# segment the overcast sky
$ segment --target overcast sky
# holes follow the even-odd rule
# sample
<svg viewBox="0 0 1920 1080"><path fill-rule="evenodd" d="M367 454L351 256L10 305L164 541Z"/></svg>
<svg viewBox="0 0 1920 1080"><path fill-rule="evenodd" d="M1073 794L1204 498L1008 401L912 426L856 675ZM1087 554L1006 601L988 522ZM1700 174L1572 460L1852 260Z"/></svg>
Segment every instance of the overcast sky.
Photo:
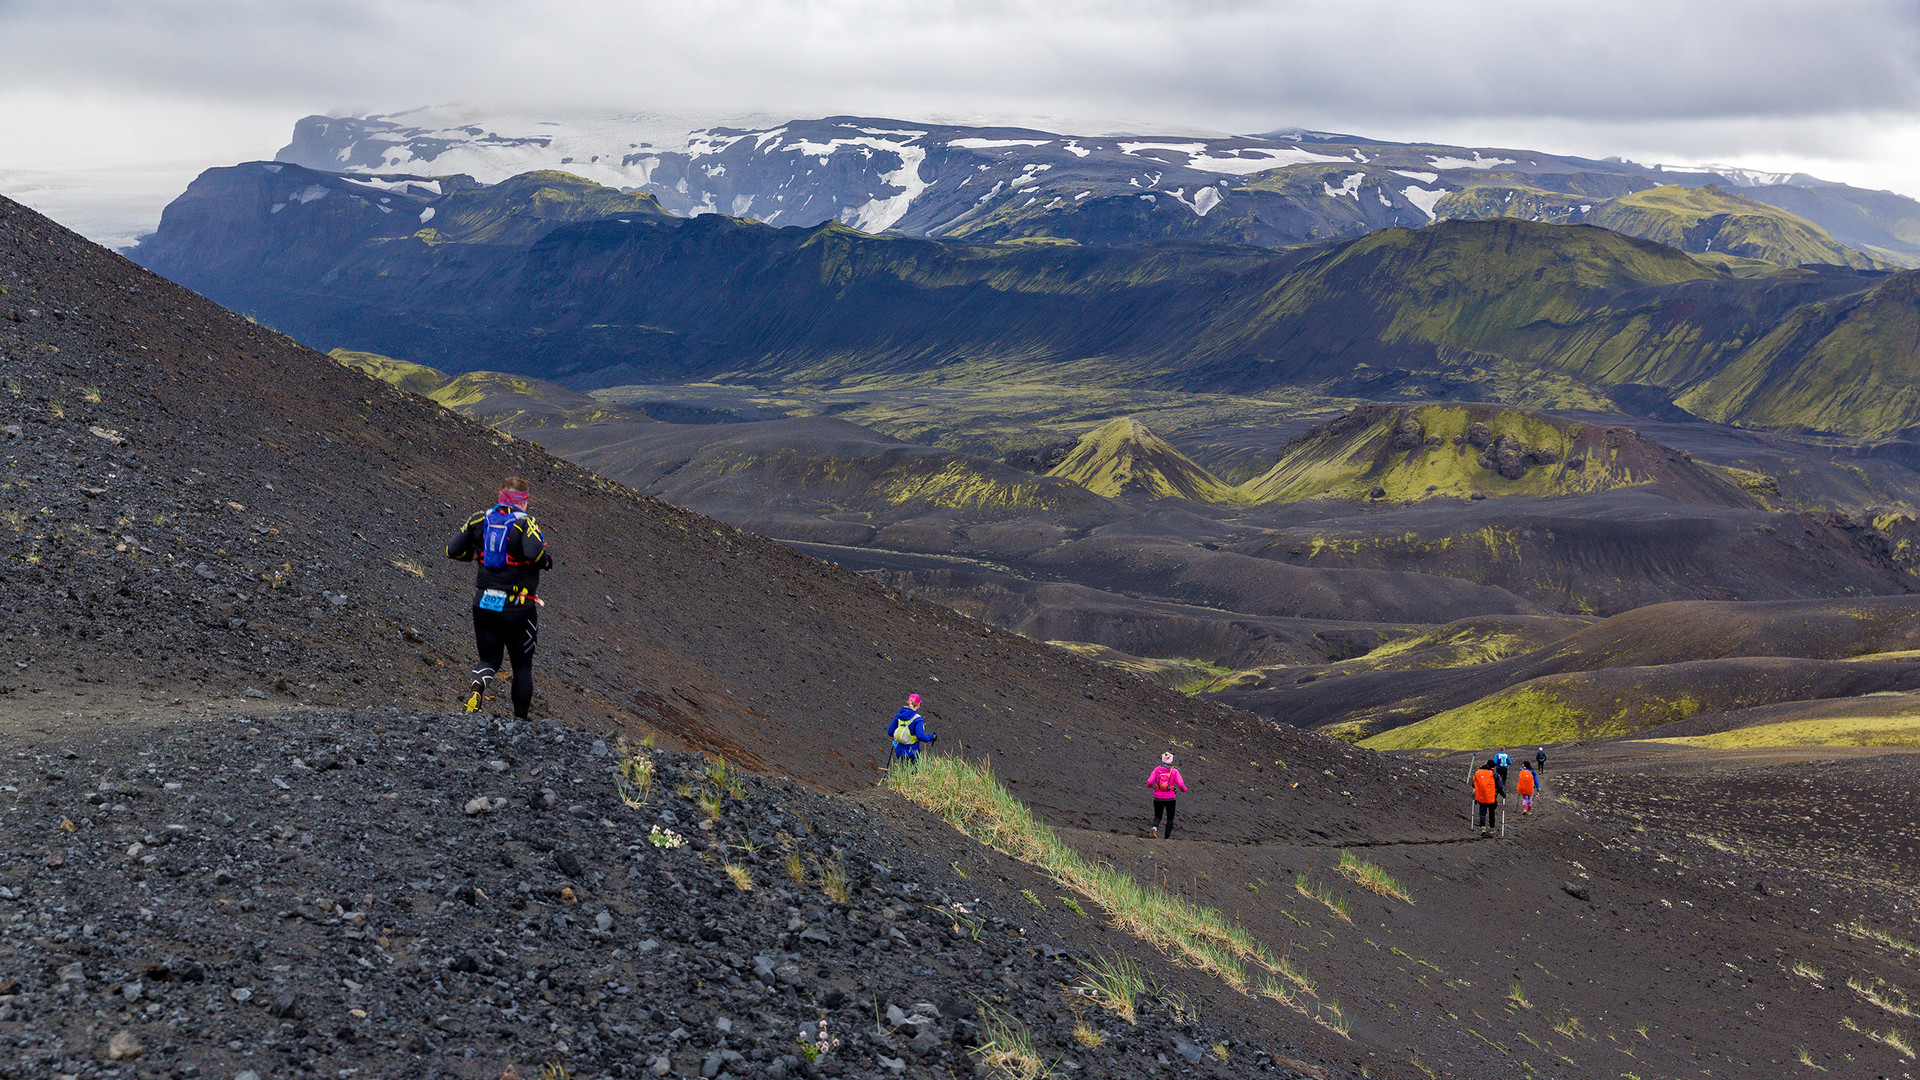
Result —
<svg viewBox="0 0 1920 1080"><path fill-rule="evenodd" d="M640 110L713 120L734 114L784 118L840 114L1025 124L1069 132L1258 132L1288 127L1677 164L1720 163L1811 174L1920 197L1920 0L1616 0L1612 3L1178 0L369 0L0 0L0 190L95 236L124 244L129 222L156 221L159 207L203 168L273 156L300 116L456 104L503 110Z"/></svg>

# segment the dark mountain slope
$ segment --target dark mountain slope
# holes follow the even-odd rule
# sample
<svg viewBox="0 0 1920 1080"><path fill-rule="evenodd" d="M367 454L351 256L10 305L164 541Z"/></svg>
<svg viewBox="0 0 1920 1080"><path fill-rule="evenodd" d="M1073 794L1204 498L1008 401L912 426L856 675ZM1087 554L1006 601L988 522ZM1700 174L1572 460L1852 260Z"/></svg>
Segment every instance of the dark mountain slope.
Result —
<svg viewBox="0 0 1920 1080"><path fill-rule="evenodd" d="M385 214L401 196L286 165L253 164L197 181L177 215L135 253L142 262L318 346L370 350L452 371L492 369L565 381L576 388L721 375L829 382L883 374L988 381L1016 375L1058 383L1111 383L1239 392L1298 385L1349 396L1416 395L1550 404L1566 393L1590 402L1616 386L1668 400L1731 367L1810 305L1863 294L1883 279L1865 272L1794 270L1737 278L1674 249L1600 230L1500 219L1381 231L1351 242L1292 252L1174 242L1101 249L1045 244L973 245L863 234L836 224L780 230L711 213L688 221L614 209L620 195L553 180L555 202L595 221L538 212L550 179L537 174L477 192L459 190ZM1819 404L1787 395L1768 422L1788 425ZM416 220L445 204L466 232L445 234ZM484 197L501 224L489 227L465 207ZM1880 346L1901 364L1912 348L1895 334ZM1824 339L1816 333L1795 348L1815 351ZM362 230L361 242L343 247L351 226Z"/></svg>
<svg viewBox="0 0 1920 1080"><path fill-rule="evenodd" d="M1143 751L1177 731L1219 762L1222 787L1266 791L1253 760L1345 760L1339 748L1272 729L891 591L798 553L636 493L295 345L7 203L0 221L0 312L0 378L14 406L4 439L11 553L3 611L14 636L0 694L10 710L55 721L121 707L235 699L250 690L289 704L450 703L462 696L470 648L471 570L442 558L444 540L509 472L527 476L560 564L544 581L538 712L579 723L637 723L757 766L841 789L870 785L885 745L882 721L910 689L924 693L945 743L988 755L1039 812L1102 829L1133 817L1132 785ZM1422 835L1449 816L1436 802L1396 823L1362 823L1306 785L1274 793L1276 813L1296 803L1319 836ZM1271 836L1292 826L1220 807L1221 836ZM1083 764L1070 784L1055 765L1063 753Z"/></svg>

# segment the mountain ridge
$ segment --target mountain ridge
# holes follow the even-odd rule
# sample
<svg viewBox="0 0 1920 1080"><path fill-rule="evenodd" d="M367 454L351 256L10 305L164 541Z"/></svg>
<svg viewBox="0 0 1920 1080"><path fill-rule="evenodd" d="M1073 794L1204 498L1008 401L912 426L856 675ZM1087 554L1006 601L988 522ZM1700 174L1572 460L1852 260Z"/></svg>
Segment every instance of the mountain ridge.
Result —
<svg viewBox="0 0 1920 1080"><path fill-rule="evenodd" d="M1351 236L1391 225L1418 226L1445 217L1525 216L1554 221L1581 221L1597 202L1664 185L1724 187L1808 221L1857 251L1845 256L1920 265L1920 202L1806 177L1725 167L1669 168L1511 148L1466 147L1284 129L1253 136L1075 135L1013 127L973 127L854 116L796 119L764 127L716 126L676 130L660 118L576 117L539 120L417 110L392 116L304 117L275 159L315 168L370 173L413 170L471 174L490 184L537 167L570 169L600 183L653 194L677 214L716 212L806 226L833 219L867 230L992 241L1040 235L1102 245L1160 238L1283 246Z"/></svg>

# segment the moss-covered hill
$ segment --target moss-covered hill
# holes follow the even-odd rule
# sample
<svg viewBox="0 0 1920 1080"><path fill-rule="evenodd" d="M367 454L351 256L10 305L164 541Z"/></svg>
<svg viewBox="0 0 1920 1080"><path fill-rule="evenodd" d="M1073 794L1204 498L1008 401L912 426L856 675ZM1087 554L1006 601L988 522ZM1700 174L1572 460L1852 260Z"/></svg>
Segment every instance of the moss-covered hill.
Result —
<svg viewBox="0 0 1920 1080"><path fill-rule="evenodd" d="M1137 420L1121 417L1082 437L1065 459L1046 474L1070 480L1096 493L1110 497L1136 493L1152 497L1178 497L1200 502L1239 502L1238 490L1224 483L1185 456Z"/></svg>
<svg viewBox="0 0 1920 1080"><path fill-rule="evenodd" d="M484 370L453 376L434 368L363 351L335 349L330 358L404 390L427 397L493 427L516 433L531 429L576 427L617 422L645 423L644 414L606 404L584 394L542 380Z"/></svg>
<svg viewBox="0 0 1920 1080"><path fill-rule="evenodd" d="M1051 382L1237 392L1299 386L1352 397L1415 396L1590 407L1624 384L1668 400L1693 394L1723 374L1763 367L1783 374L1751 421L1877 435L1920 423L1920 402L1898 397L1856 411L1818 380L1805 386L1790 376L1800 357L1864 356L1892 382L1915 355L1901 326L1841 318L1891 281L1875 272L1789 270L1736 274L1677 249L1588 226L1558 226L1503 219L1382 230L1352 241L1287 252L1235 246L1169 243L1100 248L1055 244L973 245L863 234L839 225L781 229L712 214L686 220L660 216L632 197L539 173L481 190L436 180L444 194L389 190L288 165L266 164L210 172L169 209L160 230L135 253L146 264L320 347L366 349L451 371L494 369L588 386L720 376L838 383L878 377L996 382L1017 376Z"/></svg>
<svg viewBox="0 0 1920 1080"><path fill-rule="evenodd" d="M1118 418L1085 435L1048 475L1073 481L1098 494L1180 498L1219 505L1246 506L1321 498L1415 503L1430 499L1580 495L1627 488L1651 488L1681 502L1740 507L1759 506L1731 472L1695 462L1628 429L1584 424L1529 411L1475 403L1400 407L1367 404L1291 439L1269 470L1239 485L1226 485L1134 418Z"/></svg>
<svg viewBox="0 0 1920 1080"><path fill-rule="evenodd" d="M1397 502L1510 495L1543 496L1579 495L1630 487L1654 486L1683 501L1750 507L1754 501L1718 470L1696 463L1628 429L1581 424L1533 412L1482 405L1453 404L1415 407L1363 406L1344 417L1312 429L1290 442L1272 468L1240 489L1248 502L1291 501L1308 498L1374 498Z"/></svg>
<svg viewBox="0 0 1920 1080"><path fill-rule="evenodd" d="M1697 188L1669 185L1640 191L1600 203L1582 216L1584 222L1700 254L1712 252L1791 266L1803 264L1839 265L1865 269L1889 268L1889 264L1844 246L1821 227L1785 210L1726 191L1714 185Z"/></svg>

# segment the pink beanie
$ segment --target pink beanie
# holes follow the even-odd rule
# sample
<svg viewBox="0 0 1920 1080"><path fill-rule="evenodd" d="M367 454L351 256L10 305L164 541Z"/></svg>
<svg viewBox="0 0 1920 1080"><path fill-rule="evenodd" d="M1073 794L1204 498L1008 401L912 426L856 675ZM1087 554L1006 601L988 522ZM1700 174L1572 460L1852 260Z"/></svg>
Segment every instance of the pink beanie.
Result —
<svg viewBox="0 0 1920 1080"><path fill-rule="evenodd" d="M907 700L909 707L917 709L921 703L921 697L916 693L909 693Z"/></svg>

